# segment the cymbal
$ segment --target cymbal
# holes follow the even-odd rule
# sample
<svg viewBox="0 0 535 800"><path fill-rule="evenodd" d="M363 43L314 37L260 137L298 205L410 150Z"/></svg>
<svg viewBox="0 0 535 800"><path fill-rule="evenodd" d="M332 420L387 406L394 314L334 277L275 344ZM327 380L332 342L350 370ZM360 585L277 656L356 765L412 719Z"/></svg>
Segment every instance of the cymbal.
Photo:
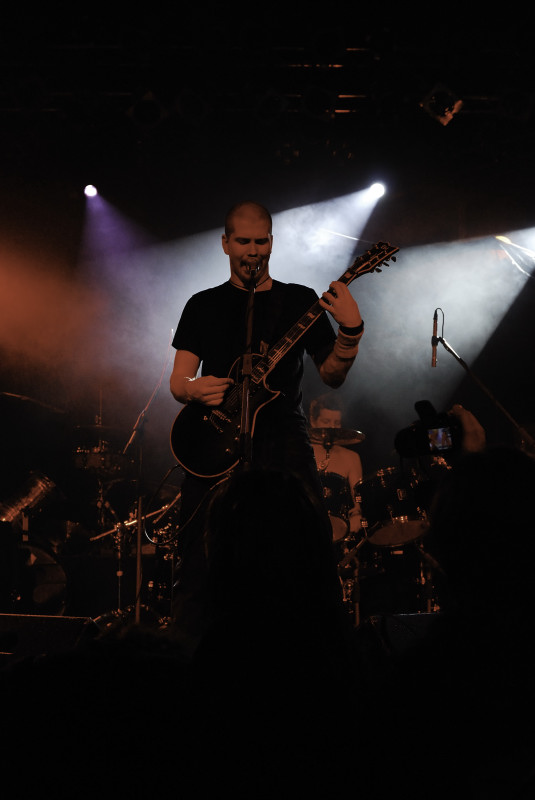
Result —
<svg viewBox="0 0 535 800"><path fill-rule="evenodd" d="M75 426L75 431L82 431L88 433L107 434L112 433L123 433L119 428L111 426L106 426L98 424L92 425L81 425Z"/></svg>
<svg viewBox="0 0 535 800"><path fill-rule="evenodd" d="M365 440L365 434L357 430L338 428L309 428L309 434L312 443L317 443L330 446L334 444L345 446L359 443Z"/></svg>
<svg viewBox="0 0 535 800"><path fill-rule="evenodd" d="M54 413L60 414L64 414L66 412L64 410L45 403L37 399L22 395L6 392L0 392L0 397L5 398L9 398L10 400L21 401L26 404L29 403L40 407Z"/></svg>

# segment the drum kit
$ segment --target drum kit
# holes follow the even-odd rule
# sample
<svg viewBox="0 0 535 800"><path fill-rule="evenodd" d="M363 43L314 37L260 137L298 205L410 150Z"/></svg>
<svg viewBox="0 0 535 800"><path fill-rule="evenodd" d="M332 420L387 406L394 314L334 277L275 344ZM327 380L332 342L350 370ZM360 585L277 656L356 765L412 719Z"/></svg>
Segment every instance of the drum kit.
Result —
<svg viewBox="0 0 535 800"><path fill-rule="evenodd" d="M326 504L332 527L335 551L344 605L354 625L358 626L362 620L378 614L426 613L440 610L435 582L436 560L424 549L425 537L429 530L429 482L413 471L406 474L398 467L389 466L364 477L359 483L351 487L347 478L334 472L320 471ZM365 437L361 431L338 428L311 428L309 432L312 443L322 444L327 452L335 444L344 447L360 444ZM349 531L349 512L356 502L361 506L361 529L356 532Z"/></svg>
<svg viewBox="0 0 535 800"><path fill-rule="evenodd" d="M170 613L174 558L174 542L178 528L180 489L170 484L144 486L140 505L136 463L124 451L124 443L128 437L122 429L103 425L99 417L94 424L70 427L66 434L67 445L63 444L65 425L61 425L61 437L55 429L54 457L50 458L50 448L46 447L47 457L21 446L19 431L13 431L2 456L0 490L0 612L9 613L84 616L92 617L104 630L117 621L132 617L137 592L135 568L139 527L143 534L141 551L144 565L143 617L162 625ZM27 406L32 399L9 395L9 410L16 400L20 401L13 414ZM142 525L138 526L138 508L142 510ZM46 426L37 433L46 435ZM56 418L60 411L54 408Z"/></svg>
<svg viewBox="0 0 535 800"><path fill-rule="evenodd" d="M53 465L47 440L43 453L21 448L19 433L13 429L5 438L0 485L0 612L92 617L104 629L133 616L134 602L139 612L140 587L132 557L144 554L142 618L160 625L170 619L181 495L179 486L164 483L144 489L141 502L135 461L125 454L128 431L104 425L99 415L93 424L69 428L67 448L58 444L55 430L39 419L39 435L49 433L61 466ZM389 466L370 475L351 488L345 477L326 470L322 475L324 494L330 519L345 607L356 627L362 619L378 613L408 613L438 610L433 579L433 560L423 549L429 527L426 493L419 477ZM335 445L351 448L366 439L362 431L339 428L310 428L311 442L322 444L327 451ZM356 499L361 504L361 528L357 533L349 530L349 515ZM34 400L9 394L9 403L20 401L25 409ZM57 420L62 416L59 409L44 409Z"/></svg>

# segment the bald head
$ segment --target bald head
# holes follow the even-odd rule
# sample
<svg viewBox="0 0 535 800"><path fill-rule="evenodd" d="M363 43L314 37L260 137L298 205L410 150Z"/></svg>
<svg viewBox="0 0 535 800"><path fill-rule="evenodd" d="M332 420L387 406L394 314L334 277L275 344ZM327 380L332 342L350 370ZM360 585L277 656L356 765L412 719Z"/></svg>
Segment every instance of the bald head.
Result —
<svg viewBox="0 0 535 800"><path fill-rule="evenodd" d="M237 218L249 222L256 222L263 221L267 223L270 234L272 230L272 217L268 210L262 205L258 203L250 201L243 201L234 205L227 213L225 219L225 234L228 238L234 232Z"/></svg>

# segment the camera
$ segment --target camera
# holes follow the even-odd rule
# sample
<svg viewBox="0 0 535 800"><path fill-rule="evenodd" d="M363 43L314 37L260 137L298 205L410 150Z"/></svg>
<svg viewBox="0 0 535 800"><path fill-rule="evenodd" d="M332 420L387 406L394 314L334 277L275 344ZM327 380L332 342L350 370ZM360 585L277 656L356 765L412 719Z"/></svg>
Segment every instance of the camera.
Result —
<svg viewBox="0 0 535 800"><path fill-rule="evenodd" d="M463 433L462 426L457 418L445 412L437 412L428 400L415 402L415 407L420 419L396 434L394 445L399 455L403 457L434 456L441 455L446 456L461 450Z"/></svg>

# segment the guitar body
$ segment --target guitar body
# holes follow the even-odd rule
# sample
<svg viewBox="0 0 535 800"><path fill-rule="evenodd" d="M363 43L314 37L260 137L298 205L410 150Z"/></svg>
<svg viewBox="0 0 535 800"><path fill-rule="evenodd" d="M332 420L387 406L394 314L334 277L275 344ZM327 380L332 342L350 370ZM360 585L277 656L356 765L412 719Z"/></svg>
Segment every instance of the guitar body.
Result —
<svg viewBox="0 0 535 800"><path fill-rule="evenodd" d="M210 407L194 403L184 406L176 417L171 430L171 449L177 461L185 470L198 477L209 478L222 476L240 463L241 409L241 397L243 389L243 382L239 383L236 376L241 359L237 359L229 374L237 382L228 392L222 404L216 407ZM270 390L262 380L261 383L250 383L249 401L251 437L253 433L256 417L261 408L276 398L281 392ZM253 355L253 362L262 360L261 356Z"/></svg>
<svg viewBox="0 0 535 800"><path fill-rule="evenodd" d="M237 382L227 393L222 404L213 408L198 404L187 405L177 414L171 432L171 448L178 463L188 472L201 478L214 478L224 475L239 464L241 457L241 414L243 382L239 382L242 376L239 370L241 358L234 363L229 375ZM249 406L250 432L252 437L257 414L263 406L275 399L281 393L270 390L266 383L268 374L309 328L323 311L318 299L311 307L276 344L272 346L266 356L253 355L249 393ZM399 248L380 242L364 254L357 257L351 266L337 280L347 285L361 275L376 271L391 258L395 261L394 255Z"/></svg>

